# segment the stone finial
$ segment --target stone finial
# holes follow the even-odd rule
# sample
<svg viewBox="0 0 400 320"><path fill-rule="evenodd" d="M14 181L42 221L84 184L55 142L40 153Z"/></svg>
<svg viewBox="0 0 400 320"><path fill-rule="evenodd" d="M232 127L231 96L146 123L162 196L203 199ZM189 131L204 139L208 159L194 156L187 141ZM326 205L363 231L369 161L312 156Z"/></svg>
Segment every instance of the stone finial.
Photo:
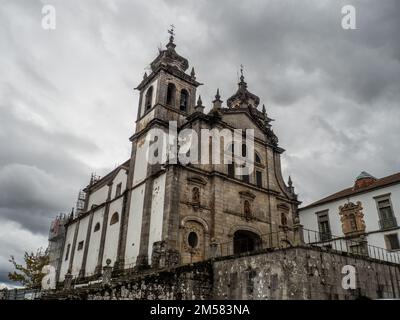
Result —
<svg viewBox="0 0 400 320"><path fill-rule="evenodd" d="M143 76L143 79L146 79L148 76L146 71Z"/></svg>
<svg viewBox="0 0 400 320"><path fill-rule="evenodd" d="M215 100L213 102L213 107L217 109L220 109L222 105L222 100L220 98L219 88L218 88L215 96Z"/></svg>
<svg viewBox="0 0 400 320"><path fill-rule="evenodd" d="M201 96L199 95L196 106L195 107L195 111L197 112L201 112L202 114L204 110L204 106L202 104Z"/></svg>
<svg viewBox="0 0 400 320"><path fill-rule="evenodd" d="M190 73L192 79L196 79L194 67L192 67L191 71L191 75Z"/></svg>
<svg viewBox="0 0 400 320"><path fill-rule="evenodd" d="M220 96L219 89L218 87L215 97L215 100L220 100Z"/></svg>
<svg viewBox="0 0 400 320"><path fill-rule="evenodd" d="M290 193L294 194L294 190L293 183L291 177L292 176L289 176L288 181L288 186Z"/></svg>
<svg viewBox="0 0 400 320"><path fill-rule="evenodd" d="M264 115L265 117L266 115L266 109L264 103L262 107L262 112Z"/></svg>
<svg viewBox="0 0 400 320"><path fill-rule="evenodd" d="M242 83L244 83L244 79L243 70L244 68L242 64L240 66L240 74L241 72L240 81Z"/></svg>

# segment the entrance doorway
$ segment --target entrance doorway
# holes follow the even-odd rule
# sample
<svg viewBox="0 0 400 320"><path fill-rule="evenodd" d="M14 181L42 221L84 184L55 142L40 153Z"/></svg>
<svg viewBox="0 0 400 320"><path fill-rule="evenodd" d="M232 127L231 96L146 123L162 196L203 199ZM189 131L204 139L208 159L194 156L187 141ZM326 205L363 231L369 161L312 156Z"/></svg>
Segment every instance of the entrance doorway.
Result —
<svg viewBox="0 0 400 320"><path fill-rule="evenodd" d="M234 233L233 246L234 250L234 254L238 254L242 253L255 251L261 248L261 240L260 236L255 233L249 231L243 230L239 230Z"/></svg>

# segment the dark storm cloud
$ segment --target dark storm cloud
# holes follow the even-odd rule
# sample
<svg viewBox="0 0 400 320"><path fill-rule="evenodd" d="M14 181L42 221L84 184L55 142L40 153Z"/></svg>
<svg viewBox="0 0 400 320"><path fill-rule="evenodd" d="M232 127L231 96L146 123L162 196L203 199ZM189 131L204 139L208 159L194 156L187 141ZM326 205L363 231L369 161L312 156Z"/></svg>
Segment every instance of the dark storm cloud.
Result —
<svg viewBox="0 0 400 320"><path fill-rule="evenodd" d="M157 53L157 47L165 45L168 36L166 30L172 22L176 27L177 52L189 59L190 65L195 67L198 80L205 84L198 89L208 110L218 87L224 101L236 91L239 66L243 64L249 90L260 96L270 117L274 118L273 128L286 151L282 157L285 176L291 175L301 199L306 203L350 185L360 171L365 170L379 177L398 171L400 164L397 156L400 152L398 120L400 116L400 43L397 38L400 31L400 5L398 1L329 1L325 0L249 1L130 1L126 0L82 1L52 1L57 13L57 29L45 32L40 26L41 8L45 1L6 1L0 7L0 31L3 39L0 43L0 218L4 227L0 233L0 250L0 283L4 278L9 254L22 255L23 250L46 245L46 234L51 217L60 212L68 212L74 203L78 190L86 184L91 170L101 174L129 157L129 136L133 133L139 95L132 90L140 81L145 70ZM341 7L347 4L355 5L357 17L357 30L342 30L341 25Z"/></svg>

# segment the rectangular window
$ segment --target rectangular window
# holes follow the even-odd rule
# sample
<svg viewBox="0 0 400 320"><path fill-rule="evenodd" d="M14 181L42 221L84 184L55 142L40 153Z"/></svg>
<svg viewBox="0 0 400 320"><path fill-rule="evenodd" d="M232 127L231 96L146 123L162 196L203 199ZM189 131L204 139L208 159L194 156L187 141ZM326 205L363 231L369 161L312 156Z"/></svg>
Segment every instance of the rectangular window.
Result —
<svg viewBox="0 0 400 320"><path fill-rule="evenodd" d="M393 211L390 199L390 195L385 195L387 196L383 196L377 197L375 198L378 211L379 215L379 220L380 228L383 229L387 229L395 227L397 227L397 222L395 217Z"/></svg>
<svg viewBox="0 0 400 320"><path fill-rule="evenodd" d="M78 249L78 251L83 249L83 247L84 241L80 241L78 244L77 251Z"/></svg>
<svg viewBox="0 0 400 320"><path fill-rule="evenodd" d="M71 245L69 243L67 246L65 260L68 260L69 256L70 249Z"/></svg>
<svg viewBox="0 0 400 320"><path fill-rule="evenodd" d="M393 234L389 234L385 235L385 240L387 249L390 250L399 250L400 248L399 240L397 232Z"/></svg>
<svg viewBox="0 0 400 320"><path fill-rule="evenodd" d="M249 175L242 175L242 181L248 183L250 183Z"/></svg>
<svg viewBox="0 0 400 320"><path fill-rule="evenodd" d="M256 183L257 187L262 188L262 172L260 171L256 171Z"/></svg>
<svg viewBox="0 0 400 320"><path fill-rule="evenodd" d="M115 197L117 197L121 195L122 183L119 183L116 188L116 192Z"/></svg>
<svg viewBox="0 0 400 320"><path fill-rule="evenodd" d="M320 234L320 241L326 241L331 239L331 233L329 221L329 214L328 210L324 210L326 211L317 212L318 225Z"/></svg>

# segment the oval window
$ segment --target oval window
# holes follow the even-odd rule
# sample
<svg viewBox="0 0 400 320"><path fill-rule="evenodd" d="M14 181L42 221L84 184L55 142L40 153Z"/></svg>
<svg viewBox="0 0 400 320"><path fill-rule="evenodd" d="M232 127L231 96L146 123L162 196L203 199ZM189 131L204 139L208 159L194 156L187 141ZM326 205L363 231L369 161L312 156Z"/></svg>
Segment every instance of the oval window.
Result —
<svg viewBox="0 0 400 320"><path fill-rule="evenodd" d="M198 237L196 233L194 232L190 232L188 236L188 243L191 248L193 248L197 247L198 241Z"/></svg>

